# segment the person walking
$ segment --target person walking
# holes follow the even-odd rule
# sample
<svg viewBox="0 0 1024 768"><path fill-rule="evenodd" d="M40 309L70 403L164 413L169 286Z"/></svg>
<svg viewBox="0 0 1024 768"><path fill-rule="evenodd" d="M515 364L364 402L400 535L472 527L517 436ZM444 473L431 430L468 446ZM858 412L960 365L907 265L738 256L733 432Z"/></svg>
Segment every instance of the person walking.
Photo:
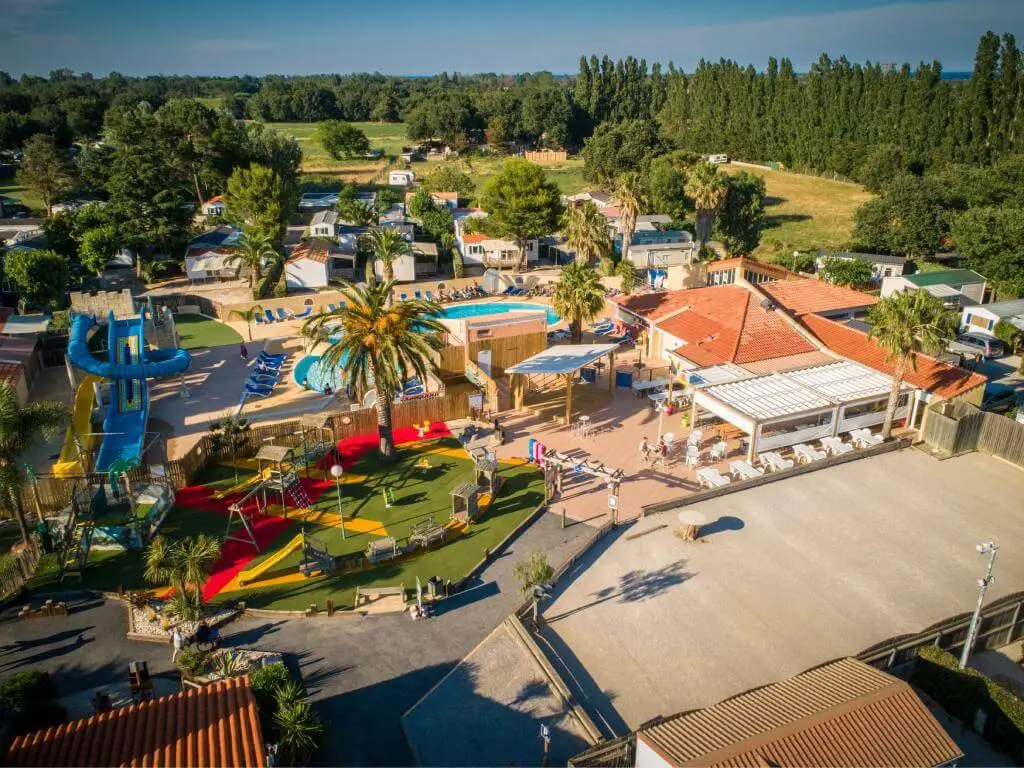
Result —
<svg viewBox="0 0 1024 768"><path fill-rule="evenodd" d="M649 444L646 436L643 438L639 448L640 455L642 460L644 464L648 463L650 456L651 448Z"/></svg>
<svg viewBox="0 0 1024 768"><path fill-rule="evenodd" d="M240 345L240 357L242 362L246 363L248 359L248 350L246 345L244 341Z"/></svg>
<svg viewBox="0 0 1024 768"><path fill-rule="evenodd" d="M180 631L176 628L173 633L172 638L173 649L172 656L172 664L176 662L176 660L182 649L184 644L184 640Z"/></svg>

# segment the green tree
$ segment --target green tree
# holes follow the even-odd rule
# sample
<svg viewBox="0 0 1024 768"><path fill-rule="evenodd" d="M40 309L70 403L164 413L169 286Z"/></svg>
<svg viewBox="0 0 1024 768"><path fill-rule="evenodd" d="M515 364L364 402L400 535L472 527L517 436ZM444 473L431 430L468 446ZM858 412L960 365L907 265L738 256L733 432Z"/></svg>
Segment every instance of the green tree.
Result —
<svg viewBox="0 0 1024 768"><path fill-rule="evenodd" d="M84 232L81 236L78 251L82 266L97 275L101 275L107 263L117 252L120 247L120 242L117 231L113 225L104 225Z"/></svg>
<svg viewBox="0 0 1024 768"><path fill-rule="evenodd" d="M970 209L954 217L951 223L951 235L961 256L969 267L984 275L994 282L1001 299L1024 295L1024 211L1016 207L982 207Z"/></svg>
<svg viewBox="0 0 1024 768"><path fill-rule="evenodd" d="M941 300L921 289L913 292L908 291L898 292L882 299L869 311L868 322L872 326L868 337L875 339L886 355L887 360L893 367L892 384L881 435L886 439L890 436L903 382L908 366L916 371L917 357L920 353L938 355L956 332L956 317L944 308Z"/></svg>
<svg viewBox="0 0 1024 768"><path fill-rule="evenodd" d="M342 373L346 385L358 392L365 392L375 386L380 456L386 461L396 461L392 430L392 402L412 373L425 383L429 374L438 371L434 353L445 345L440 335L447 331L436 318L440 308L435 302L412 299L392 304L393 281L361 287L343 282L341 288L343 302L337 310L313 317L304 322L303 335L317 341L327 341L328 332L336 338L322 355L323 364L334 369L344 362Z"/></svg>
<svg viewBox="0 0 1024 768"><path fill-rule="evenodd" d="M19 304L23 310L26 306L43 307L60 301L68 287L70 276L67 260L62 256L54 252L45 250L25 250L13 249L5 254L4 272L6 277L15 289Z"/></svg>
<svg viewBox="0 0 1024 768"><path fill-rule="evenodd" d="M916 257L930 255L937 250L945 233L945 223L942 215L938 190L930 182L908 174L901 174L895 178L879 197L868 201L855 212L852 238L856 244L870 251Z"/></svg>
<svg viewBox="0 0 1024 768"><path fill-rule="evenodd" d="M368 227L377 223L378 215L372 206L360 200L356 200L340 199L337 205L337 209L342 220L349 224L358 227Z"/></svg>
<svg viewBox="0 0 1024 768"><path fill-rule="evenodd" d="M560 192L555 184L547 180L541 168L524 159L514 158L505 161L500 172L489 180L481 197L481 206L486 210L505 236L514 240L520 252L520 269L525 267L527 241L533 238L549 235L557 230L562 210Z"/></svg>
<svg viewBox="0 0 1024 768"><path fill-rule="evenodd" d="M254 164L249 167L236 169L228 180L225 198L226 214L229 221L243 228L254 237L264 237L274 244L281 242L285 229L289 213L282 203L285 198L284 186L280 177L274 170L262 165Z"/></svg>
<svg viewBox="0 0 1024 768"><path fill-rule="evenodd" d="M462 198L470 198L476 190L471 178L465 173L450 165L439 166L423 180L423 188L431 192L457 192Z"/></svg>
<svg viewBox="0 0 1024 768"><path fill-rule="evenodd" d="M365 133L351 124L337 120L329 120L318 123L315 130L314 137L323 147L330 157L336 160L340 160L365 155L370 149L370 143Z"/></svg>
<svg viewBox="0 0 1024 768"><path fill-rule="evenodd" d="M532 597L533 615L535 626L539 621L539 602L548 587L553 581L555 572L553 567L549 564L546 554L542 551L538 549L532 551L528 557L516 563L513 570L515 578L519 581L521 594Z"/></svg>
<svg viewBox="0 0 1024 768"><path fill-rule="evenodd" d="M1024 335L1020 329L1008 322L1000 320L993 329L993 335L1005 344L1008 351L1012 353L1016 351Z"/></svg>
<svg viewBox="0 0 1024 768"><path fill-rule="evenodd" d="M305 765L319 746L326 733L326 729L305 698L298 700L279 701L274 720L279 737L279 753L284 765Z"/></svg>
<svg viewBox="0 0 1024 768"><path fill-rule="evenodd" d="M729 257L750 255L760 243L760 234L764 219L766 192L765 183L762 178L744 171L727 178L727 191L719 209L714 225Z"/></svg>
<svg viewBox="0 0 1024 768"><path fill-rule="evenodd" d="M229 313L229 319L245 322L247 326L248 337L251 343L253 339L252 332L252 326L258 316L262 316L263 310L260 304L256 304L245 310L231 310ZM252 281L249 286L252 287Z"/></svg>
<svg viewBox="0 0 1024 768"><path fill-rule="evenodd" d="M436 206L428 191L424 187L420 187L413 194L408 203L409 213L416 218L422 219L427 212L435 210Z"/></svg>
<svg viewBox="0 0 1024 768"><path fill-rule="evenodd" d="M563 269L555 286L552 303L555 311L563 318L569 321L572 343L581 343L583 323L596 319L605 309L605 291L599 275L593 268L581 261L574 261Z"/></svg>
<svg viewBox="0 0 1024 768"><path fill-rule="evenodd" d="M896 177L909 170L909 164L905 159L903 150L899 146L892 144L881 144L876 146L871 150L857 175L858 179L869 191L877 194L882 192Z"/></svg>
<svg viewBox="0 0 1024 768"><path fill-rule="evenodd" d="M43 230L46 235L46 241L48 249L68 258L72 258L77 254L79 246L78 214L66 211L62 211L48 217L43 224Z"/></svg>
<svg viewBox="0 0 1024 768"><path fill-rule="evenodd" d="M376 206L379 211L387 211L395 204L401 201L401 196L389 187L384 187L377 190L376 201Z"/></svg>
<svg viewBox="0 0 1024 768"><path fill-rule="evenodd" d="M849 286L860 285L868 282L872 279L873 273L871 265L865 261L855 258L842 258L835 256L828 256L823 259L822 267L820 271L823 278L834 285Z"/></svg>
<svg viewBox="0 0 1024 768"><path fill-rule="evenodd" d="M47 216L51 216L53 205L61 194L71 188L73 177L64 150L58 148L52 136L37 133L25 142L23 151L24 155L18 171L19 181L34 191L42 200Z"/></svg>
<svg viewBox="0 0 1024 768"><path fill-rule="evenodd" d="M235 265L236 277L244 271L248 276L250 289L254 287L257 280L262 277L264 261L275 262L281 259L280 253L275 249L269 236L262 230L254 227L246 229L238 240L232 251L225 260L226 265Z"/></svg>
<svg viewBox="0 0 1024 768"><path fill-rule="evenodd" d="M411 247L402 234L394 229L376 228L365 236L366 244L373 260L381 263L384 281L390 283L394 282L394 262L411 251Z"/></svg>
<svg viewBox="0 0 1024 768"><path fill-rule="evenodd" d="M60 435L69 418L68 409L60 402L41 400L21 408L16 391L10 382L0 382L0 509L17 521L23 541L29 542L29 531L21 501L21 489L24 481L18 462L39 434L50 440Z"/></svg>
<svg viewBox="0 0 1024 768"><path fill-rule="evenodd" d="M718 172L717 166L710 163L702 162L697 165L689 175L686 184L686 191L697 213L697 239L702 247L710 238L715 216L725 200L729 187L727 178Z"/></svg>
<svg viewBox="0 0 1024 768"><path fill-rule="evenodd" d="M656 125L647 120L632 120L616 123L602 123L585 142L582 152L586 177L593 181L608 183L623 173L634 171L646 176L655 157L663 154L667 148L660 136Z"/></svg>
<svg viewBox="0 0 1024 768"><path fill-rule="evenodd" d="M233 120L220 116L213 110L192 98L175 98L164 103L153 115L160 132L168 163L175 168L177 175L188 181L197 204L205 202L211 190L222 190L228 174L233 167L243 161L244 134L242 128Z"/></svg>
<svg viewBox="0 0 1024 768"><path fill-rule="evenodd" d="M169 539L162 535L156 536L147 546L144 557L144 578L156 586L171 585L175 590L175 610L181 620L196 621L202 616L202 602L201 589L221 555L221 546L219 540L204 533L194 537Z"/></svg>
<svg viewBox="0 0 1024 768"><path fill-rule="evenodd" d="M574 251L577 260L592 266L598 260L609 256L612 248L612 241L607 220L600 212L596 205L590 201L581 201L569 204L564 213L561 229L569 247Z"/></svg>
<svg viewBox="0 0 1024 768"><path fill-rule="evenodd" d="M678 152L658 157L652 161L648 180L648 187L650 191L651 207L655 213L667 214L675 221L680 221L684 218L687 207L686 192L686 165L692 164L692 156L687 153Z"/></svg>
<svg viewBox="0 0 1024 768"><path fill-rule="evenodd" d="M620 226L622 237L621 254L623 259L627 259L638 217L649 207L649 196L640 174L635 172L622 173L616 180L614 191L620 212Z"/></svg>
<svg viewBox="0 0 1024 768"><path fill-rule="evenodd" d="M620 278L620 288L625 295L629 295L642 283L637 269L633 263L624 259L617 264L617 273Z"/></svg>
<svg viewBox="0 0 1024 768"><path fill-rule="evenodd" d="M58 701L58 690L49 673L34 668L15 673L0 681L0 711L4 711L6 724L9 728L8 736L19 735L61 725L66 722L67 712Z"/></svg>

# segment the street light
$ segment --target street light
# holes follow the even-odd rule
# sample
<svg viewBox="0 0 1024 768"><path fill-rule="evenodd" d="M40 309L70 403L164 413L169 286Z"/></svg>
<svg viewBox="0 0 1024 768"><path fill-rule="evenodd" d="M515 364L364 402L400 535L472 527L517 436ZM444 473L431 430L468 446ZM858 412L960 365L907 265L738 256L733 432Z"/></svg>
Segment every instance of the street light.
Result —
<svg viewBox="0 0 1024 768"><path fill-rule="evenodd" d="M343 539L347 538L346 535L344 523L340 480L344 473L343 465L339 464L334 464L330 469L330 473L335 480L337 495L339 512L339 524L341 528Z"/></svg>
<svg viewBox="0 0 1024 768"><path fill-rule="evenodd" d="M965 641L959 663L961 669L966 667L976 639L980 615L987 589L993 578L992 574L996 553L999 547L992 541L976 545L977 551L983 555L988 555L988 560L986 574L983 579L978 580L979 596L971 621L967 637Z"/></svg>

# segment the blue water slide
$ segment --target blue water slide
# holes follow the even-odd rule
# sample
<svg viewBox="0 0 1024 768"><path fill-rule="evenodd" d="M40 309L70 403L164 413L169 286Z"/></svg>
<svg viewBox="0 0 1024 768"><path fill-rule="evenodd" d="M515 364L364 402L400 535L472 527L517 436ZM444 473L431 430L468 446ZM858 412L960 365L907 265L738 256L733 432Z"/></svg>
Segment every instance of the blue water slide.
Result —
<svg viewBox="0 0 1024 768"><path fill-rule="evenodd" d="M116 320L111 312L108 327L108 358L105 362L93 356L87 345L89 331L95 323L93 317L78 315L72 325L67 354L72 364L83 371L110 380L110 401L103 425L104 435L96 461L95 472L106 472L112 464L120 459L136 463L142 455L149 410L149 396L147 379L170 376L187 370L191 361L189 353L184 349L147 352L144 335L145 315L145 310L136 318Z"/></svg>

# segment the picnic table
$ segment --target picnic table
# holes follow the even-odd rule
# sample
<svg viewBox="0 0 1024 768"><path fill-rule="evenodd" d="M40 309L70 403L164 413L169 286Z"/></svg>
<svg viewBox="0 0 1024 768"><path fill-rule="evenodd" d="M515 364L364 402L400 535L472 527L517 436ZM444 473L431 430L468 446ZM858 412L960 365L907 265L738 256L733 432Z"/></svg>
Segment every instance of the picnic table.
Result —
<svg viewBox="0 0 1024 768"><path fill-rule="evenodd" d="M882 436L872 434L870 430L866 428L854 429L848 433L852 440L855 446L865 448L881 444L883 440Z"/></svg>
<svg viewBox="0 0 1024 768"><path fill-rule="evenodd" d="M853 451L853 446L845 443L837 437L828 437L821 439L820 443L824 452L835 456L842 455Z"/></svg>
<svg viewBox="0 0 1024 768"><path fill-rule="evenodd" d="M788 469L794 467L794 461L783 458L778 452L771 451L760 454L759 459L760 466L765 469L773 472Z"/></svg>
<svg viewBox="0 0 1024 768"><path fill-rule="evenodd" d="M733 476L742 479L754 479L764 475L764 470L758 468L743 459L730 462L730 470Z"/></svg>
<svg viewBox="0 0 1024 768"><path fill-rule="evenodd" d="M669 400L669 393L665 391L656 391L648 394L648 398L654 406ZM688 398L683 391L678 390L672 394L671 401L674 403L679 403Z"/></svg>
<svg viewBox="0 0 1024 768"><path fill-rule="evenodd" d="M643 393L662 388L668 387L669 383L669 379L656 379L647 381L634 381L631 387L639 398Z"/></svg>
<svg viewBox="0 0 1024 768"><path fill-rule="evenodd" d="M826 454L806 444L797 444L793 446L794 455L799 463L809 463L826 458Z"/></svg>
<svg viewBox="0 0 1024 768"><path fill-rule="evenodd" d="M366 559L372 564L396 558L399 554L396 541L394 537L385 537L369 543L366 549L365 554Z"/></svg>
<svg viewBox="0 0 1024 768"><path fill-rule="evenodd" d="M701 487L712 488L716 488L721 487L730 483L730 479L720 473L713 467L706 467L696 471L696 476Z"/></svg>

